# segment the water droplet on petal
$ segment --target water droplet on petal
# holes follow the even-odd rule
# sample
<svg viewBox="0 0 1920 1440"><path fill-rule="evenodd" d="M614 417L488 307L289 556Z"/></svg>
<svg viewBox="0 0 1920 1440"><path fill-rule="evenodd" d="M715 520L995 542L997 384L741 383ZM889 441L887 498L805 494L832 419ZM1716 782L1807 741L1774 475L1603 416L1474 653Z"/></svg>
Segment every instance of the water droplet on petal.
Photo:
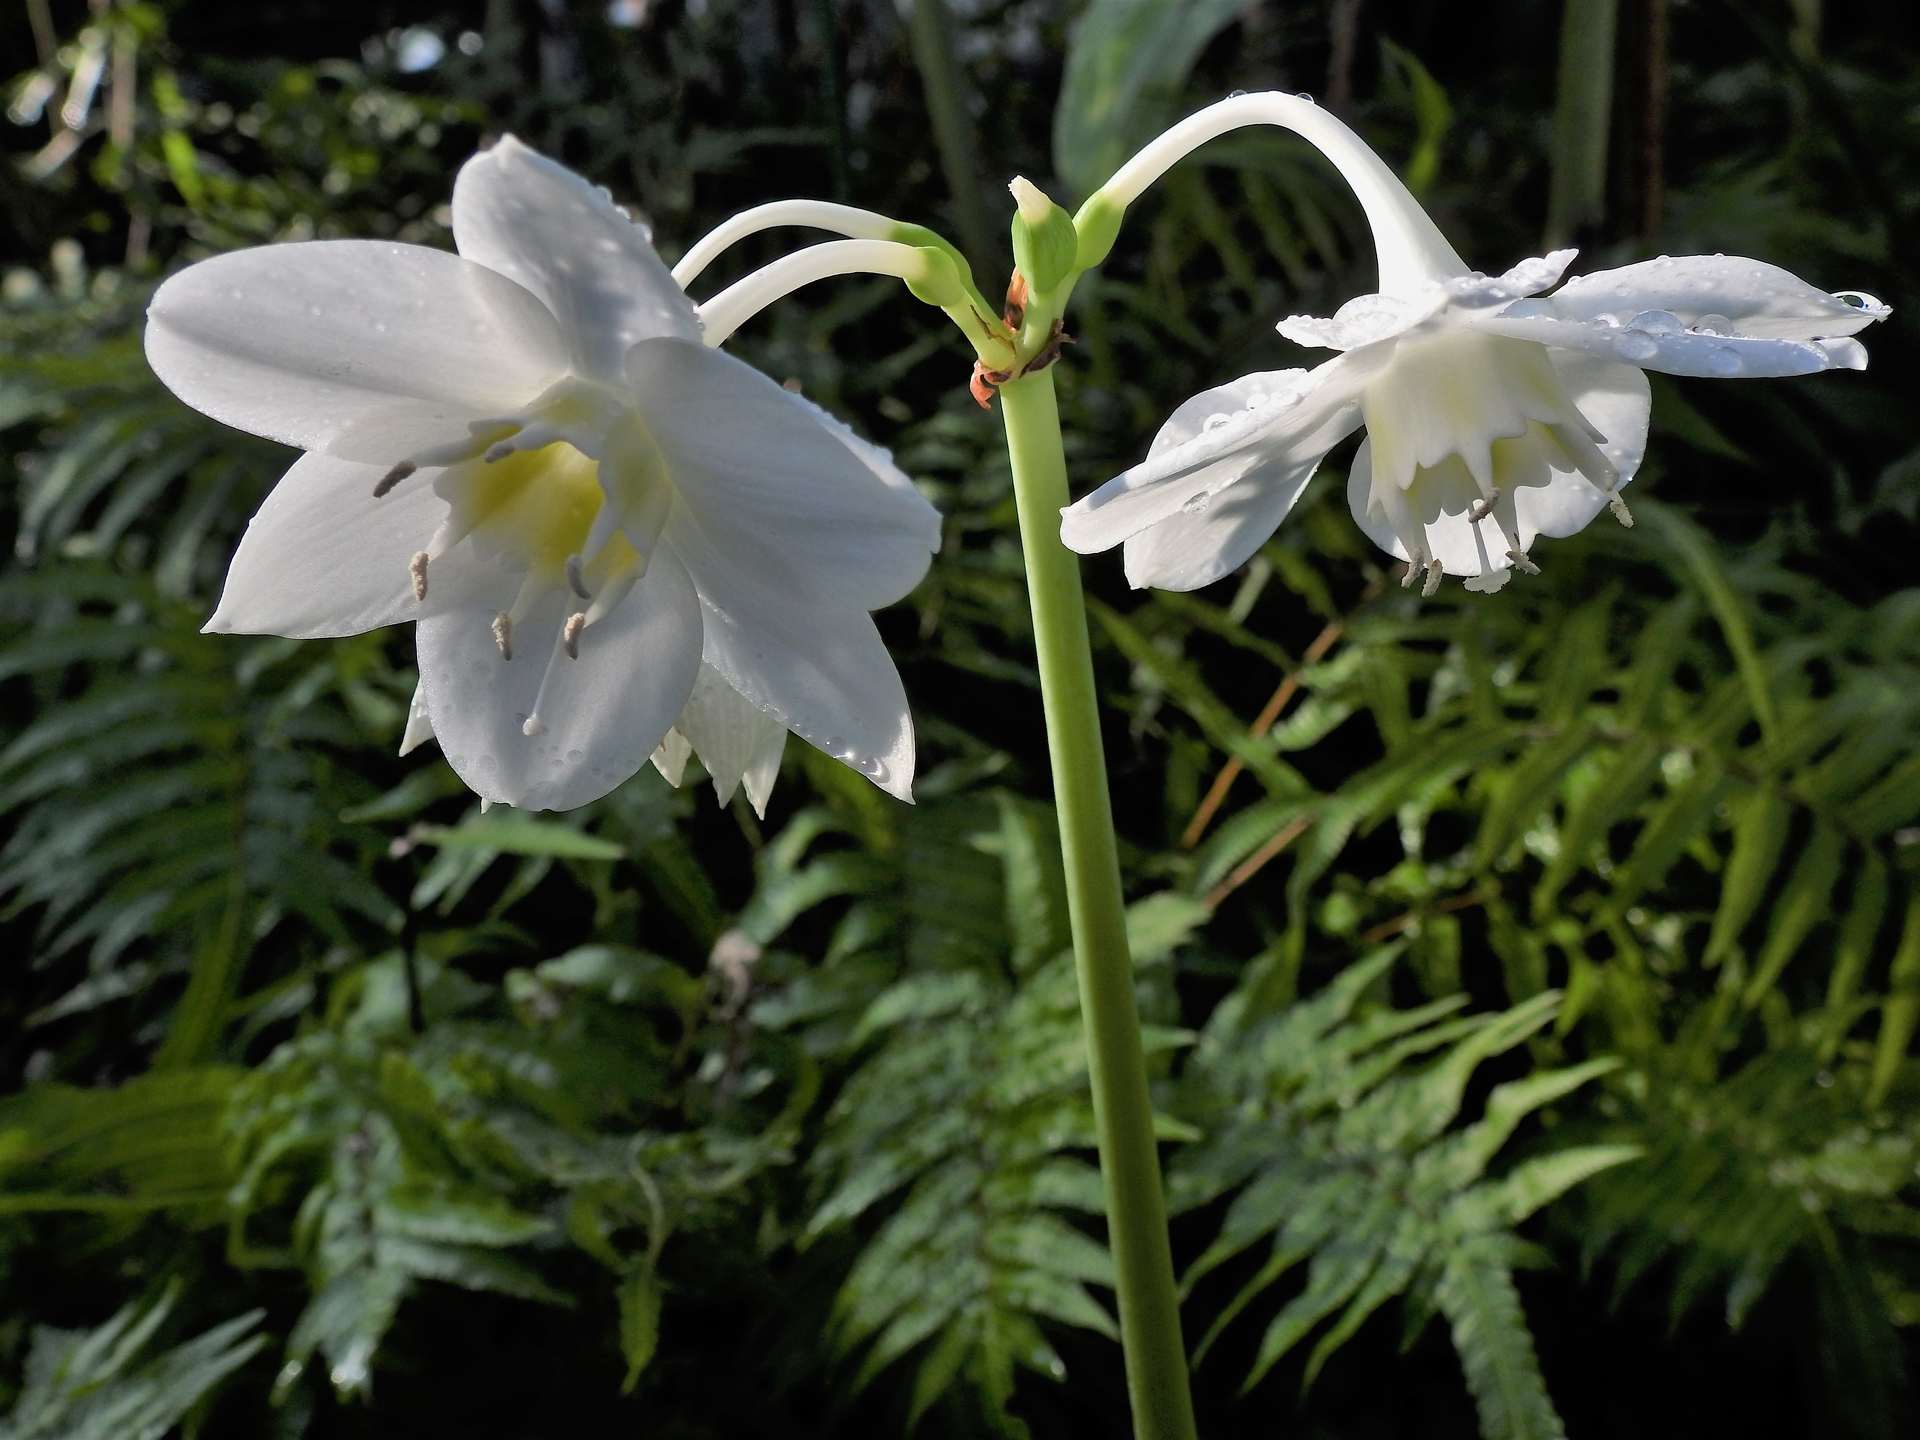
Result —
<svg viewBox="0 0 1920 1440"><path fill-rule="evenodd" d="M1210 505L1211 495L1203 492L1189 498L1180 507L1184 513L1197 514L1205 512Z"/></svg>
<svg viewBox="0 0 1920 1440"><path fill-rule="evenodd" d="M1721 336L1732 336L1738 333L1737 327L1727 316L1716 313L1709 313L1698 317L1691 327L1692 333Z"/></svg>
<svg viewBox="0 0 1920 1440"><path fill-rule="evenodd" d="M1708 367L1715 375L1728 376L1738 374L1744 367L1744 363L1739 353L1729 347L1722 346L1714 349L1708 356Z"/></svg>
<svg viewBox="0 0 1920 1440"><path fill-rule="evenodd" d="M1210 431L1230 422L1232 417L1228 414L1223 412L1216 412L1206 417L1203 426L1203 431Z"/></svg>
<svg viewBox="0 0 1920 1440"><path fill-rule="evenodd" d="M1635 314L1628 323L1631 328L1657 335L1672 335L1681 333L1684 327L1678 316L1666 310L1649 310Z"/></svg>
<svg viewBox="0 0 1920 1440"><path fill-rule="evenodd" d="M1247 398L1247 409L1252 410L1266 406L1270 398L1265 392L1252 392Z"/></svg>
<svg viewBox="0 0 1920 1440"><path fill-rule="evenodd" d="M1654 357L1659 351L1659 344L1652 336L1640 331L1628 330L1613 340L1614 349L1621 359L1631 362L1640 362Z"/></svg>
<svg viewBox="0 0 1920 1440"><path fill-rule="evenodd" d="M844 748L844 741L838 735L829 735L821 744L821 748L829 754L838 755Z"/></svg>

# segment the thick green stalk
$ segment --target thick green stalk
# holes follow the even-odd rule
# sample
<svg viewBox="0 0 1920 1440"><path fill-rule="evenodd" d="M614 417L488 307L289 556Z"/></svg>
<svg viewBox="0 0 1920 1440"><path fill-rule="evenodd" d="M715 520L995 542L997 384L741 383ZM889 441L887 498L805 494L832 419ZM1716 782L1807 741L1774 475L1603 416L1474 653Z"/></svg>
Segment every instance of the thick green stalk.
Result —
<svg viewBox="0 0 1920 1440"><path fill-rule="evenodd" d="M1078 558L1059 541L1060 509L1070 501L1051 368L1000 386L1028 579L1086 1040L1136 1440L1193 1440L1195 1431L1126 927Z"/></svg>

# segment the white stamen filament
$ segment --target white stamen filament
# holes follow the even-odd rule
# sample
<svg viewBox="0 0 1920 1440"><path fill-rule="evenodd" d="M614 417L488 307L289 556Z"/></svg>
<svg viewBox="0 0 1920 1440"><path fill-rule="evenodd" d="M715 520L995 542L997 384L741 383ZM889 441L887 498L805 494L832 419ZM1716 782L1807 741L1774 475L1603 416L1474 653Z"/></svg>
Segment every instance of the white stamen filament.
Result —
<svg viewBox="0 0 1920 1440"><path fill-rule="evenodd" d="M1376 244L1382 294L1416 296L1429 282L1469 274L1467 267L1401 181L1350 128L1308 99L1278 91L1236 96L1206 107L1173 126L1127 161L1088 203L1131 204L1149 185L1198 147L1227 132L1250 125L1269 124L1296 132L1320 149L1349 182L1366 213Z"/></svg>
<svg viewBox="0 0 1920 1440"><path fill-rule="evenodd" d="M772 228L791 226L821 229L858 239L887 240L900 228L895 221L873 212L840 204L796 199L767 203L732 216L697 242L673 268L672 277L683 290L731 245L748 236Z"/></svg>
<svg viewBox="0 0 1920 1440"><path fill-rule="evenodd" d="M523 735L530 738L541 734L546 727L542 712L547 701L549 690L555 678L557 661L563 653L577 659L578 630L574 628L573 621L582 618L577 614L570 617L557 634L531 711L521 727Z"/></svg>
<svg viewBox="0 0 1920 1440"><path fill-rule="evenodd" d="M696 308L707 347L718 347L742 324L779 299L809 283L846 274L883 274L911 280L921 280L928 264L920 248L880 239L850 239L813 245L783 257L741 279Z"/></svg>

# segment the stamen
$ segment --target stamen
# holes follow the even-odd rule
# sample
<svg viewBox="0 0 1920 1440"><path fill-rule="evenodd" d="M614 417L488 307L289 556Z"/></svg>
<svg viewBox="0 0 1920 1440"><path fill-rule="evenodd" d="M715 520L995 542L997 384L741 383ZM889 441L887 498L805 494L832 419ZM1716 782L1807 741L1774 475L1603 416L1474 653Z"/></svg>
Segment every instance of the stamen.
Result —
<svg viewBox="0 0 1920 1440"><path fill-rule="evenodd" d="M424 601L428 592L428 575L429 553L423 550L413 554L409 561L408 568L411 584L412 592L416 601Z"/></svg>
<svg viewBox="0 0 1920 1440"><path fill-rule="evenodd" d="M587 623L585 612L575 612L567 620L562 630L562 643L569 658L577 660L579 656L579 639Z"/></svg>
<svg viewBox="0 0 1920 1440"><path fill-rule="evenodd" d="M1488 517L1500 500L1501 492L1500 487L1492 487L1469 511L1467 517L1469 523L1478 525Z"/></svg>
<svg viewBox="0 0 1920 1440"><path fill-rule="evenodd" d="M483 458L487 463L495 463L516 452L540 450L564 438L559 430L549 424L532 424L519 429L512 434L495 442L484 451Z"/></svg>
<svg viewBox="0 0 1920 1440"><path fill-rule="evenodd" d="M512 644L512 619L508 612L502 611L497 614L492 623L492 630L495 641L503 659L510 661L513 657Z"/></svg>
<svg viewBox="0 0 1920 1440"><path fill-rule="evenodd" d="M1507 557L1516 568L1526 575L1537 575L1541 573L1539 568L1526 553L1516 549L1510 549L1505 552Z"/></svg>
<svg viewBox="0 0 1920 1440"><path fill-rule="evenodd" d="M1418 576L1422 573L1425 563L1425 554L1423 550L1415 549L1410 552L1406 571L1400 580L1403 589L1411 588Z"/></svg>
<svg viewBox="0 0 1920 1440"><path fill-rule="evenodd" d="M1610 509L1621 525L1627 528L1632 528L1634 524L1633 518L1624 501L1617 492L1609 492L1608 496Z"/></svg>
<svg viewBox="0 0 1920 1440"><path fill-rule="evenodd" d="M593 598L582 575L582 556L577 553L567 559L565 567L566 578L570 587L578 597L589 600Z"/></svg>
<svg viewBox="0 0 1920 1440"><path fill-rule="evenodd" d="M1421 592L1423 598L1431 598L1439 589L1444 572L1443 562L1436 558L1430 561L1427 566L1425 580Z"/></svg>
<svg viewBox="0 0 1920 1440"><path fill-rule="evenodd" d="M401 461L390 468L376 485L372 492L374 499L382 498L400 483L415 473L418 467L411 459Z"/></svg>
<svg viewBox="0 0 1920 1440"><path fill-rule="evenodd" d="M547 728L542 713L550 688L555 681L558 658L563 651L573 654L569 639L577 644L578 631L573 629L573 621L580 620L584 629L584 620L576 613L562 628L552 648L530 713L522 725L522 734L530 738L540 734Z"/></svg>

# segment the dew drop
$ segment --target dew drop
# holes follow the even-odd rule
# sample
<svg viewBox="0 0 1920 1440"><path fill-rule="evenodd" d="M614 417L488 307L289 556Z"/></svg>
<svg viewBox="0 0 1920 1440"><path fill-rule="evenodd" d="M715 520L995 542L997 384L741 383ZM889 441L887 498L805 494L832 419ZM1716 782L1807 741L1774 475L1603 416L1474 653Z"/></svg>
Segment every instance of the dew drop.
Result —
<svg viewBox="0 0 1920 1440"><path fill-rule="evenodd" d="M567 751L566 758L569 763L579 763L585 758L582 750L576 748Z"/></svg>
<svg viewBox="0 0 1920 1440"><path fill-rule="evenodd" d="M1678 316L1666 310L1647 310L1637 314L1628 321L1628 325L1632 328L1656 335L1673 335L1681 333L1684 327Z"/></svg>
<svg viewBox="0 0 1920 1440"><path fill-rule="evenodd" d="M1229 99L1242 98L1248 95L1250 92L1243 90L1233 90L1228 97Z"/></svg>
<svg viewBox="0 0 1920 1440"><path fill-rule="evenodd" d="M1269 402L1270 397L1264 392L1253 392L1247 398L1247 408L1251 410L1261 408Z"/></svg>
<svg viewBox="0 0 1920 1440"><path fill-rule="evenodd" d="M877 782L887 780L889 773L888 768L884 762L877 758L867 758L854 761L853 767L860 773Z"/></svg>
<svg viewBox="0 0 1920 1440"><path fill-rule="evenodd" d="M1203 426L1203 431L1210 431L1230 422L1232 417L1228 414L1223 412L1216 412L1206 417Z"/></svg>
<svg viewBox="0 0 1920 1440"><path fill-rule="evenodd" d="M837 756L845 748L843 739L836 735L829 735L821 744L821 748L826 752Z"/></svg>
<svg viewBox="0 0 1920 1440"><path fill-rule="evenodd" d="M1732 336L1738 333L1737 328L1727 316L1716 313L1708 313L1697 318L1691 329L1696 334L1723 336Z"/></svg>
<svg viewBox="0 0 1920 1440"><path fill-rule="evenodd" d="M1211 495L1203 492L1187 499L1180 507L1184 513L1193 514L1199 514L1205 512L1210 505Z"/></svg>
<svg viewBox="0 0 1920 1440"><path fill-rule="evenodd" d="M1659 344L1652 336L1636 331L1628 331L1615 338L1613 343L1616 352L1622 359L1633 362L1643 361L1654 357L1659 351Z"/></svg>
<svg viewBox="0 0 1920 1440"><path fill-rule="evenodd" d="M1744 367L1744 362L1738 353L1730 347L1721 346L1714 349L1708 356L1708 367L1715 375L1728 376L1738 374Z"/></svg>

